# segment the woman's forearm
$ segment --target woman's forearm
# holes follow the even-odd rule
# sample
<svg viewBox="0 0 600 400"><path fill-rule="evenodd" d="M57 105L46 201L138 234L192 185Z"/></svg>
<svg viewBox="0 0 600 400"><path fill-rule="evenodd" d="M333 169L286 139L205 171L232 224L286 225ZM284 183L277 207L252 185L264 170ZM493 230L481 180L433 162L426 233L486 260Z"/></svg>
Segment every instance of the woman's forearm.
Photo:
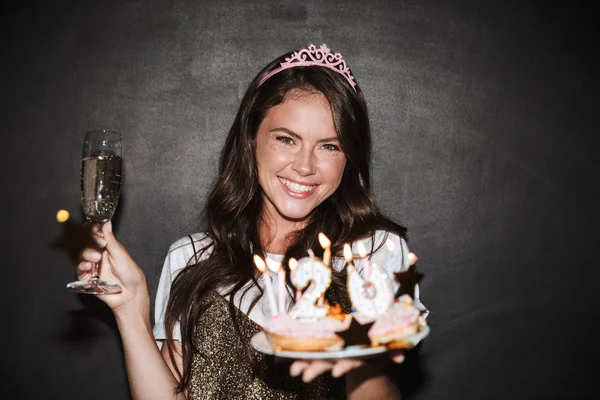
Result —
<svg viewBox="0 0 600 400"><path fill-rule="evenodd" d="M156 399L187 399L183 393L176 394L177 380L165 362L156 344L152 331L150 320L150 314L149 299L145 299L137 304L126 305L118 310L114 310L117 323L122 339L127 371L131 392L133 399L151 400Z"/></svg>
<svg viewBox="0 0 600 400"><path fill-rule="evenodd" d="M348 400L363 399L388 399L401 400L401 394L399 390L384 373L380 373L369 366L365 366L351 371L346 375L346 391Z"/></svg>

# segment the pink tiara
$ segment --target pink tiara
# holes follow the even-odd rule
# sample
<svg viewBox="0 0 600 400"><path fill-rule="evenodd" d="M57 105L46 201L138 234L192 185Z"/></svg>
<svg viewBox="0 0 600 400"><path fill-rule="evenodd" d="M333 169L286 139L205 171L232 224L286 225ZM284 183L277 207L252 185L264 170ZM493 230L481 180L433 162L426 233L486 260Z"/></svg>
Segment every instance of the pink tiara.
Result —
<svg viewBox="0 0 600 400"><path fill-rule="evenodd" d="M351 86L355 89L356 84L348 66L340 53L331 53L327 45L323 44L317 49L315 45L311 44L306 48L295 52L276 68L263 77L257 86L262 85L265 81L274 75L286 69L304 66L321 66L335 71L344 76Z"/></svg>

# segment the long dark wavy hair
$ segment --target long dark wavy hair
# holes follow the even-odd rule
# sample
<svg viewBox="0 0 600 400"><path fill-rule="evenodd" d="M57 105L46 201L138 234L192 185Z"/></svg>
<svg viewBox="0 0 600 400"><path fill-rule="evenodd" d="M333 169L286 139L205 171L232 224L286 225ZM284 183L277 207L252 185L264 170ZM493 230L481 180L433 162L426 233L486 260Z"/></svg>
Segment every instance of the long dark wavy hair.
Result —
<svg viewBox="0 0 600 400"><path fill-rule="evenodd" d="M371 144L370 126L365 98L358 84L354 90L342 75L327 68L315 66L290 68L277 73L259 85L260 79L284 61L287 54L268 64L253 80L244 96L222 151L218 177L208 197L205 210L208 227L207 233L212 243L198 252L210 254L197 264L190 264L179 273L173 283L167 307L165 323L170 356L173 361L172 333L176 323L180 322L182 338L183 369L180 373L179 391L183 391L189 386L193 354L199 351L194 344L194 333L197 321L207 307L204 301L207 295L219 289L229 288L229 309L234 327L245 346L249 346L244 334L244 324L237 319L234 298L239 291L244 296L250 281L258 286L259 273L253 263L252 256L256 253L264 255L258 230L262 220L263 194L259 184L256 157L256 136L259 126L270 108L282 103L290 91L297 90L323 94L330 106L340 145L347 161L340 185L336 191L310 213L306 227L294 234L285 255L283 265L287 268L289 257L301 258L312 248L319 257L323 251L318 242L318 233L323 231L332 242L332 255L341 254L344 243L375 235L375 230L386 230L404 237L406 229L383 216L375 202L370 187L370 166ZM333 272L332 284L324 296L330 304L340 304L348 313L349 301L345 287L346 273L345 269ZM255 306L262 295L262 288L259 297L253 300L251 307Z"/></svg>

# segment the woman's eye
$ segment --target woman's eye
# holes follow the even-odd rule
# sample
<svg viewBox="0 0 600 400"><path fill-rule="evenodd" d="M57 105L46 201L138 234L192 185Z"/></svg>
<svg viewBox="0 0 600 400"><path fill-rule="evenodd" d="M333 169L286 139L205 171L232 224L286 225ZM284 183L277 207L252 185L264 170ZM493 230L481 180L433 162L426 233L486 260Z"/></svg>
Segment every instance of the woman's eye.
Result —
<svg viewBox="0 0 600 400"><path fill-rule="evenodd" d="M323 147L325 150L332 151L339 151L341 150L339 146L334 144L324 144Z"/></svg>
<svg viewBox="0 0 600 400"><path fill-rule="evenodd" d="M287 136L279 136L275 139L285 144L292 145L290 144L294 144L294 143L293 139Z"/></svg>

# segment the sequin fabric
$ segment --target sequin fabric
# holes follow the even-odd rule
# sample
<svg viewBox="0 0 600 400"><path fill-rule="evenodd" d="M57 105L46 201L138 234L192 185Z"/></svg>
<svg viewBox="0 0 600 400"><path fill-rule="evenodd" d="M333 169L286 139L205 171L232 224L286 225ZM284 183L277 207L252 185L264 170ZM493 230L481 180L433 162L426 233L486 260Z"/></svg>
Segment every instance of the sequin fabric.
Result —
<svg viewBox="0 0 600 400"><path fill-rule="evenodd" d="M346 397L343 385L344 379L334 379L328 374L324 374L310 383L305 383L299 378L292 378L289 374L290 361L268 356L256 351L250 346L245 346L235 331L231 313L228 308L228 301L214 292L205 301L208 306L207 310L197 321L194 342L200 352L193 355L191 379L188 395L189 399L334 399ZM242 334L248 344L251 337L260 331L260 327L243 315L239 310L235 309L235 316L240 322L247 320ZM257 367L253 371L253 364Z"/></svg>

